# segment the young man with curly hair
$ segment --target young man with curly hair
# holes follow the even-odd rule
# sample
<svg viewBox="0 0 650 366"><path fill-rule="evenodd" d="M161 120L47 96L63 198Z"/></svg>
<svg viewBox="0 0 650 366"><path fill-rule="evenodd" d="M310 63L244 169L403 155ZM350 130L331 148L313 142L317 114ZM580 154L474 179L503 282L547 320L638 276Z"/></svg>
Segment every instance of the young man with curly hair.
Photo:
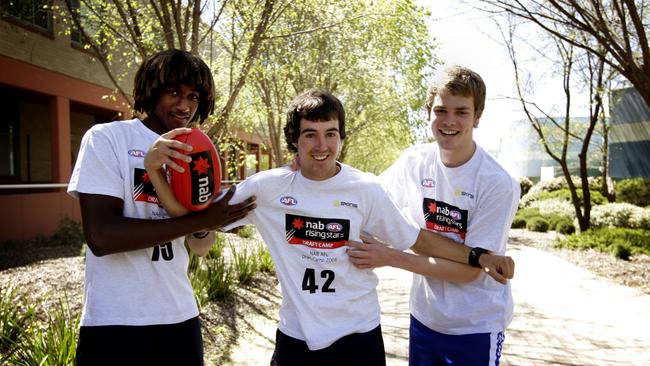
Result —
<svg viewBox="0 0 650 366"><path fill-rule="evenodd" d="M214 109L214 89L212 75L206 64L198 57L180 50L167 50L155 54L142 63L135 77L134 95L136 111L147 113L146 117L95 125L84 136L68 190L69 194L79 199L84 233L87 242L84 298L77 352L77 364L82 365L203 365L203 349L198 309L187 273L189 254L184 243L197 255L205 254L214 241L214 234L209 229L219 228L243 217L254 207L254 199L249 199L235 205L227 204L234 193L234 189L206 210L177 218L170 218L161 206L144 167L145 154L153 144L159 149L190 148L172 139L177 132L166 135L169 139L161 139L161 135L172 131L189 131L188 124L203 122Z"/></svg>

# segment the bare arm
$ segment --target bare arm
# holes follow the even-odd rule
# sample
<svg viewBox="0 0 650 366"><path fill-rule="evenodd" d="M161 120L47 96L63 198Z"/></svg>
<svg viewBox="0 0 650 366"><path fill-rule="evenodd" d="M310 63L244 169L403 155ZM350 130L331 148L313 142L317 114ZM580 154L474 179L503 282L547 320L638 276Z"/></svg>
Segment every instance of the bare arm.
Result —
<svg viewBox="0 0 650 366"><path fill-rule="evenodd" d="M351 262L357 267L361 269L380 267L387 265L423 275L457 283L466 283L475 280L480 275L480 269L469 266L444 259L422 256L400 251L389 247L381 243L364 238L364 242L349 241L348 246L352 248L348 253Z"/></svg>
<svg viewBox="0 0 650 366"><path fill-rule="evenodd" d="M123 203L121 199L111 196L79 193L83 227L88 246L96 256L100 256L150 247L173 240L178 237L212 228L223 227L244 217L255 205L254 197L249 198L241 203L233 205L227 205L236 188L232 187L225 196L204 210L179 217L161 220L155 220L128 218L122 215Z"/></svg>
<svg viewBox="0 0 650 366"><path fill-rule="evenodd" d="M415 244L410 248L415 252L421 255L431 257L444 258L459 263L468 264L469 255L472 248L465 245L461 245L451 239L433 233L429 231L421 229ZM511 257L485 253L480 256L478 262L483 270L500 283L505 283L514 276L514 272L515 264Z"/></svg>

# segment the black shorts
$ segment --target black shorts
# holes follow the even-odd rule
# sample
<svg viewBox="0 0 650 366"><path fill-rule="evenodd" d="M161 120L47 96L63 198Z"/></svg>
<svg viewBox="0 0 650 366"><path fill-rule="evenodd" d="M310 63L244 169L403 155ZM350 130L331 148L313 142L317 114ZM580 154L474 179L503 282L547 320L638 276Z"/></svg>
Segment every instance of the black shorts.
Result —
<svg viewBox="0 0 650 366"><path fill-rule="evenodd" d="M277 330L275 349L271 361L271 366L322 366L386 366L384 345L380 326L368 332L351 334L339 339L330 346L320 350L310 351L307 346L306 342L289 336Z"/></svg>
<svg viewBox="0 0 650 366"><path fill-rule="evenodd" d="M203 346L199 319L197 317L175 324L140 326L81 326L76 354L77 366L94 365L203 365Z"/></svg>

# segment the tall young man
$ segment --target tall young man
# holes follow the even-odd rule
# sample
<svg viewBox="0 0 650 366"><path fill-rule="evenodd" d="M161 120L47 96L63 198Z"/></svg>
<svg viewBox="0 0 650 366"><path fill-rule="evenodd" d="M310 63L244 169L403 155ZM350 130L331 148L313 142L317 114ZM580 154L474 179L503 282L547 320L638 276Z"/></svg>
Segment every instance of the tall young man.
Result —
<svg viewBox="0 0 650 366"><path fill-rule="evenodd" d="M194 122L201 122L213 111L214 87L210 70L201 59L185 51L167 50L156 54L143 62L136 74L134 91L135 109L148 114L146 118L95 125L85 134L67 192L80 200L83 228L87 243L84 300L77 354L78 365L139 365L152 364L203 365L203 352L198 310L187 274L188 254L184 244L186 234L189 248L199 254L205 253L214 241L214 234L202 230L224 226L245 216L254 206L253 198L234 205L226 204L235 192L230 192L205 211L171 219L159 203L144 167L144 154L161 134Z"/></svg>
<svg viewBox="0 0 650 366"><path fill-rule="evenodd" d="M380 311L376 292L377 278L372 271L356 269L349 261L346 244L348 240L359 240L362 231L391 242L404 250L413 245L429 255L467 263L470 249L420 229L399 211L374 175L362 172L336 161L345 135L345 114L341 102L329 93L314 89L298 95L290 104L284 131L288 149L300 155L301 171L293 171L287 167L261 172L247 179L238 186L233 202L251 195L258 197L257 208L232 226L254 223L267 245L275 263L283 297L272 365L385 365L384 347L379 323ZM160 172L161 166L147 166L164 206L174 215L187 212L174 199ZM478 258L497 275L500 268L504 277L511 277L511 258L486 254Z"/></svg>
<svg viewBox="0 0 650 366"><path fill-rule="evenodd" d="M423 229L445 235L460 244L483 247L496 254L505 254L510 225L517 209L520 192L519 184L499 164L495 159L473 141L473 129L477 127L484 108L486 92L485 84L478 74L464 67L455 66L446 69L435 78L429 88L426 106L435 142L414 146L406 150L399 159L380 176L393 198ZM464 265L443 260L435 260L430 267L430 275L419 270L416 265L428 259L375 244L353 244L359 249L352 253L352 261L365 268L387 265L403 268L414 272L410 298L411 315L409 361L411 366L454 365L498 365L505 331L513 316L513 303L510 284L502 286L477 269L471 281L458 280L455 274L467 273Z"/></svg>

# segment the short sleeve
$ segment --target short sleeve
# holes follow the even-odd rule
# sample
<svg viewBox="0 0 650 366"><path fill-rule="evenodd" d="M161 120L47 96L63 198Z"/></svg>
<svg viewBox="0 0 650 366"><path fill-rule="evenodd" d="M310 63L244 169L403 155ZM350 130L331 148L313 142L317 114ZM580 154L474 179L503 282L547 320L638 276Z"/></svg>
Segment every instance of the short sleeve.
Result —
<svg viewBox="0 0 650 366"><path fill-rule="evenodd" d="M97 126L87 131L82 140L79 154L70 181L68 189L68 193L77 198L79 193L99 194L113 196L123 200L125 199L124 185L124 178L121 173L119 160L115 150L117 148L116 142L112 141L105 131L101 130Z"/></svg>
<svg viewBox="0 0 650 366"><path fill-rule="evenodd" d="M258 195L258 188L257 179L249 178L238 184L237 184L235 193L231 199L228 203L231 205L243 202L244 200L253 195ZM247 216L223 228L223 231L228 231L233 229L237 227L253 223L252 220L252 215L249 213Z"/></svg>
<svg viewBox="0 0 650 366"><path fill-rule="evenodd" d="M403 250L410 248L415 243L420 232L419 226L397 206L395 202L381 184L377 183L373 191L372 204L370 210L367 215L363 230L367 233L389 244L398 249Z"/></svg>

